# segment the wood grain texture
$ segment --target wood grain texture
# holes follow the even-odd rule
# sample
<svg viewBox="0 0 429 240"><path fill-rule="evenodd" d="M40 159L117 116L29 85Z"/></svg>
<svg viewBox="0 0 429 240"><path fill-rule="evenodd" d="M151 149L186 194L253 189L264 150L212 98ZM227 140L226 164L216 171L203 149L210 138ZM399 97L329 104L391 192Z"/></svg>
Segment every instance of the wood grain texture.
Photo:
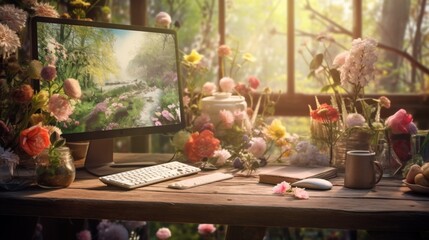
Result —
<svg viewBox="0 0 429 240"><path fill-rule="evenodd" d="M279 196L272 194L272 185L260 184L256 177L236 177L232 179L184 190L168 189L168 184L178 180L173 180L133 190L125 190L105 185L96 178L78 170L78 178L69 188L54 190L41 189L35 186L24 191L12 192L0 192L0 215L40 216L66 218L104 218L126 220L162 221L169 222L212 223L240 226L275 226L362 229L381 231L390 229L411 231L420 230L429 230L429 196L413 193L399 180L383 179L373 190L352 190L342 186L343 180L341 176L332 180L334 187L328 191L310 191L310 200L299 200L289 196Z"/></svg>

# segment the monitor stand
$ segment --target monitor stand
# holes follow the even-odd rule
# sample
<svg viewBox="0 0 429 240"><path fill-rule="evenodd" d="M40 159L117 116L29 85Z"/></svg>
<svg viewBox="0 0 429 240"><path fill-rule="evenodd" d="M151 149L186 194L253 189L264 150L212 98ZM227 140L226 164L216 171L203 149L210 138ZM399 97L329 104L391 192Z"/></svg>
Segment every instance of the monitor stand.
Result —
<svg viewBox="0 0 429 240"><path fill-rule="evenodd" d="M84 167L88 172L97 176L103 176L143 167L164 163L169 161L173 158L174 154L168 154L158 153L154 154L150 153L114 153L113 150L114 144L113 139L102 139L98 140L91 140L86 157Z"/></svg>

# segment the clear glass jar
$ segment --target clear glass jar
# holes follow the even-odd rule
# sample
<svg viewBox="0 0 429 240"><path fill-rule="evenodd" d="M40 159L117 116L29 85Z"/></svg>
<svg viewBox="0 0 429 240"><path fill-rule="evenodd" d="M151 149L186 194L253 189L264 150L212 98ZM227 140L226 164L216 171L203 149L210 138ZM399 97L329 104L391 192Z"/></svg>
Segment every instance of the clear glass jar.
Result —
<svg viewBox="0 0 429 240"><path fill-rule="evenodd" d="M61 147L56 149L57 153L56 156L49 156L47 149L41 153L38 157L36 161L36 181L39 186L45 188L64 188L69 186L73 182L75 178L76 172L72 156L68 147Z"/></svg>

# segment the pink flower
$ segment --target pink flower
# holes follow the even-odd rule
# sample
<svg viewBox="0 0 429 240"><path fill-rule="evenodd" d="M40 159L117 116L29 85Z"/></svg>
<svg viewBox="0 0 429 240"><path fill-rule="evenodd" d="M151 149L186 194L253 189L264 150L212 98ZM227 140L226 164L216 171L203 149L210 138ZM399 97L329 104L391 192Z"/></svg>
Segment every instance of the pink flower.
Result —
<svg viewBox="0 0 429 240"><path fill-rule="evenodd" d="M203 95L213 95L214 92L216 92L217 88L215 84L211 82L207 82L202 86L202 90L201 91Z"/></svg>
<svg viewBox="0 0 429 240"><path fill-rule="evenodd" d="M305 189L299 188L294 188L293 191L295 198L300 199L309 199L309 195L307 191Z"/></svg>
<svg viewBox="0 0 429 240"><path fill-rule="evenodd" d="M165 12L159 12L156 16L155 18L156 26L161 27L163 27L168 28L170 25L172 20L169 14Z"/></svg>
<svg viewBox="0 0 429 240"><path fill-rule="evenodd" d="M400 109L393 115L388 118L385 122L386 126L390 129L393 134L409 133L408 130L409 124L412 123L413 119L412 115L407 113L405 109Z"/></svg>
<svg viewBox="0 0 429 240"><path fill-rule="evenodd" d="M387 109L389 109L391 105L391 101L386 97L385 96L381 96L379 99L379 104L383 107Z"/></svg>
<svg viewBox="0 0 429 240"><path fill-rule="evenodd" d="M66 95L72 98L76 99L80 98L82 94L81 89L81 88L78 81L75 79L71 78L67 78L64 82L64 84L63 88Z"/></svg>
<svg viewBox="0 0 429 240"><path fill-rule="evenodd" d="M216 227L212 224L199 224L198 227L198 233L201 235L208 235L214 233L216 231Z"/></svg>
<svg viewBox="0 0 429 240"><path fill-rule="evenodd" d="M219 57L223 57L231 55L232 52L229 46L225 45L222 45L218 47L218 55Z"/></svg>
<svg viewBox="0 0 429 240"><path fill-rule="evenodd" d="M224 109L225 110L220 110L219 115L220 120L224 127L228 129L232 128L232 127L234 123L234 116L232 112Z"/></svg>
<svg viewBox="0 0 429 240"><path fill-rule="evenodd" d="M0 47L0 56L4 59L8 58L10 55L17 51L17 49L22 46L21 45L20 39L17 34L17 33L10 29L7 25L1 24L0 25L0 34L1 38Z"/></svg>
<svg viewBox="0 0 429 240"><path fill-rule="evenodd" d="M262 157L266 150L266 143L264 139L260 137L255 137L250 140L251 145L248 149L248 152L252 154L257 158Z"/></svg>
<svg viewBox="0 0 429 240"><path fill-rule="evenodd" d="M79 240L90 240L92 239L91 232L88 230L84 230L80 231L80 232L76 234L76 239Z"/></svg>
<svg viewBox="0 0 429 240"><path fill-rule="evenodd" d="M5 4L1 6L0 7L0 17L2 24L3 24L7 25L10 29L16 32L20 31L25 27L27 18L27 12L21 9L15 7L14 5L10 4Z"/></svg>
<svg viewBox="0 0 429 240"><path fill-rule="evenodd" d="M260 80L254 76L250 76L248 79L249 86L254 89L257 89L258 88L260 84Z"/></svg>
<svg viewBox="0 0 429 240"><path fill-rule="evenodd" d="M163 110L161 113L163 117L169 121L173 121L174 120L174 116L168 111L167 110Z"/></svg>
<svg viewBox="0 0 429 240"><path fill-rule="evenodd" d="M54 18L58 18L59 16L58 12L56 10L53 6L48 3L36 3L34 7L33 8L35 12L35 16L50 17Z"/></svg>
<svg viewBox="0 0 429 240"><path fill-rule="evenodd" d="M204 114L199 115L194 121L193 125L194 127L194 131L201 131L201 130L205 124L210 122L210 118L208 114L202 113Z"/></svg>
<svg viewBox="0 0 429 240"><path fill-rule="evenodd" d="M235 87L235 83L233 79L228 77L222 77L224 78L220 79L219 84L222 91L227 92L231 92L233 91Z"/></svg>
<svg viewBox="0 0 429 240"><path fill-rule="evenodd" d="M341 66L345 63L346 59L349 55L349 52L347 51L345 51L341 53L337 55L336 55L333 61L333 67L337 68Z"/></svg>
<svg viewBox="0 0 429 240"><path fill-rule="evenodd" d="M42 79L46 80L47 81L52 81L56 78L57 74L56 67L52 65L48 65L44 67L43 67L41 71L41 75Z"/></svg>
<svg viewBox="0 0 429 240"><path fill-rule="evenodd" d="M159 228L157 232L156 233L156 237L160 240L165 240L171 237L171 232L168 228L162 227L164 228Z"/></svg>
<svg viewBox="0 0 429 240"><path fill-rule="evenodd" d="M288 190L289 192L291 188L290 184L284 181L280 183L275 186L274 186L272 190L274 194L284 195Z"/></svg>
<svg viewBox="0 0 429 240"><path fill-rule="evenodd" d="M73 112L74 109L70 103L65 97L58 94L55 94L50 97L48 105L48 111L59 121L66 121Z"/></svg>

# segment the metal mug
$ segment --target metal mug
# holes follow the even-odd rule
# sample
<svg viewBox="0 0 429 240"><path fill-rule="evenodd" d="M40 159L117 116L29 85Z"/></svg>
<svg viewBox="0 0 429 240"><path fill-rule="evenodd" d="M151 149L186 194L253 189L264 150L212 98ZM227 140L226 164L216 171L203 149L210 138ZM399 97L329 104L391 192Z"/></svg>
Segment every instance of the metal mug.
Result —
<svg viewBox="0 0 429 240"><path fill-rule="evenodd" d="M375 161L375 152L372 152L364 150L352 150L347 152L345 164L345 173L344 186L348 188L361 189L369 189L374 187L381 179L383 174L383 170L381 164L377 161Z"/></svg>

